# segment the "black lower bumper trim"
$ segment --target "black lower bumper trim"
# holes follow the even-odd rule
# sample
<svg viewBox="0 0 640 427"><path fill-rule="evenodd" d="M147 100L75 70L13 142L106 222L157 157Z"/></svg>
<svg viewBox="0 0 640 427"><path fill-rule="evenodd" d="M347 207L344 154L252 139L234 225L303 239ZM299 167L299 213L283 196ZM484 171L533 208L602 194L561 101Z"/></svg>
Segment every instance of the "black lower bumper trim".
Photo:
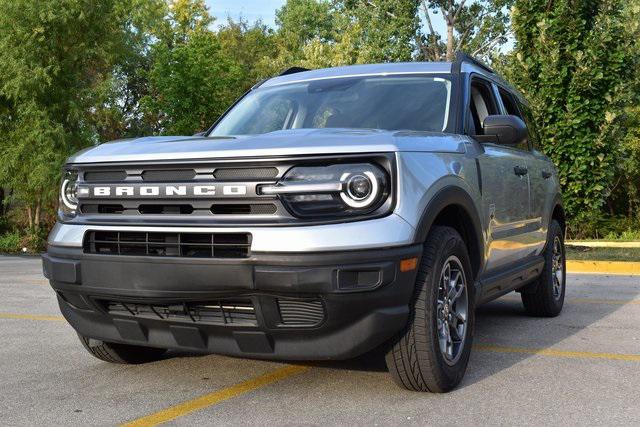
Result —
<svg viewBox="0 0 640 427"><path fill-rule="evenodd" d="M279 255L273 254L253 254L249 259L225 260L106 256L84 254L79 250L52 248L43 257L44 271L57 293L62 314L81 335L105 341L252 357L297 360L343 359L356 356L375 347L391 337L405 325L409 311L408 305L413 292L416 271L402 272L398 269L400 260L421 255L420 245L401 248L331 253Z"/></svg>

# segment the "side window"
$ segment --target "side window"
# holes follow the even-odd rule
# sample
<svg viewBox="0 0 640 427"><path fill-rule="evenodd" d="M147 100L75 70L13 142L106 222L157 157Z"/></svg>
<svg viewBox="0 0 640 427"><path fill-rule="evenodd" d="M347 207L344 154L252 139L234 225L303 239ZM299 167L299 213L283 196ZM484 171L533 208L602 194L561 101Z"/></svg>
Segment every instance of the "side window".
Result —
<svg viewBox="0 0 640 427"><path fill-rule="evenodd" d="M518 101L518 105L523 117L522 117L526 124L528 129L529 139L530 144L533 149L539 150L539 143L540 139L539 134L536 127L534 117L531 108L527 105L523 103Z"/></svg>
<svg viewBox="0 0 640 427"><path fill-rule="evenodd" d="M524 121L527 126L528 132L529 134L528 141L525 141L521 144L513 147L524 151L530 151L531 133L531 128L527 120L522 113L522 110L518 107L519 103L514 97L514 96L504 89L500 88L499 92L501 100L505 109L506 114L514 115L520 118Z"/></svg>
<svg viewBox="0 0 640 427"><path fill-rule="evenodd" d="M499 91L502 102L505 108L507 114L517 116L524 120L512 95L508 93L508 92L501 88Z"/></svg>
<svg viewBox="0 0 640 427"><path fill-rule="evenodd" d="M485 118L490 115L498 114L498 109L489 83L480 79L473 79L471 85L469 111L470 115L469 128L468 130L471 135L483 135L483 130L482 125Z"/></svg>

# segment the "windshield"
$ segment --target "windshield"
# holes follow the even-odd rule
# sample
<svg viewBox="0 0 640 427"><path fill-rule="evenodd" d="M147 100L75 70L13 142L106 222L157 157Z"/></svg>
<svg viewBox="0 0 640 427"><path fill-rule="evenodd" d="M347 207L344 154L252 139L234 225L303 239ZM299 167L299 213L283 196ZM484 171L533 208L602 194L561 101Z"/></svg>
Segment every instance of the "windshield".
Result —
<svg viewBox="0 0 640 427"><path fill-rule="evenodd" d="M388 77L359 77L337 78L287 84L256 89L247 94L214 128L209 136L262 134L278 130L308 128L344 128L423 131L444 131L447 125L451 92L451 81L444 78L429 76L392 76Z"/></svg>

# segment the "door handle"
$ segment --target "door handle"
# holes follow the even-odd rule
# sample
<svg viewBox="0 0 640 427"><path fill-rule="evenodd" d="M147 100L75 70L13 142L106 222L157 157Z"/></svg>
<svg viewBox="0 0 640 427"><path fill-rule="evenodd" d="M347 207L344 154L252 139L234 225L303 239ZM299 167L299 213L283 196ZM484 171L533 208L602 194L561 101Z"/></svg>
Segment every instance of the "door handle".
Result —
<svg viewBox="0 0 640 427"><path fill-rule="evenodd" d="M528 171L527 167L521 166L515 166L514 169L514 173L519 176L523 176L527 174L528 172Z"/></svg>
<svg viewBox="0 0 640 427"><path fill-rule="evenodd" d="M545 179L549 179L552 175L553 174L545 170L543 170L542 173L542 177Z"/></svg>

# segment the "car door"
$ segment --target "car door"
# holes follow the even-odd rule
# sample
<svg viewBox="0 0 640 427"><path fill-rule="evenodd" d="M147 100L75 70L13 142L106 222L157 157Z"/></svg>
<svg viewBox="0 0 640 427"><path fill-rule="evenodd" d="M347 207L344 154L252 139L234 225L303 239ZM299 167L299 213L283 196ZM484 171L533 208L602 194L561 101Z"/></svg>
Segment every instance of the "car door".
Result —
<svg viewBox="0 0 640 427"><path fill-rule="evenodd" d="M528 160L529 166L529 176L531 192L531 208L532 218L537 226L533 238L536 242L536 253L542 252L547 238L548 223L550 219L550 210L556 194L555 190L557 187L557 177L552 161L538 150L538 136L530 109L525 103L512 96L511 100L515 102L522 118L525 122L529 131L529 138L530 159Z"/></svg>
<svg viewBox="0 0 640 427"><path fill-rule="evenodd" d="M482 143L483 153L477 157L482 186L482 213L488 224L486 235L487 247L485 273L489 274L515 265L532 252L530 234L531 209L530 204L530 187L528 171L529 153L518 148L491 143ZM480 78L473 78L471 85L470 98L471 128L470 132L482 136L482 124L485 116L502 113L502 105L498 101L496 88L489 82Z"/></svg>

